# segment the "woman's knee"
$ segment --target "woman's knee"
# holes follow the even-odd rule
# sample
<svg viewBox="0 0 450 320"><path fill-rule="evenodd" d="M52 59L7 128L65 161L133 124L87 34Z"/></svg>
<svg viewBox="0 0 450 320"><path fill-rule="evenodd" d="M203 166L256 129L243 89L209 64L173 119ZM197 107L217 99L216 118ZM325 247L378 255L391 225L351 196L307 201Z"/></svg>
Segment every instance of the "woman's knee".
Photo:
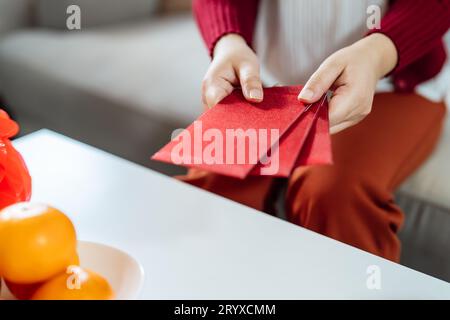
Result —
<svg viewBox="0 0 450 320"><path fill-rule="evenodd" d="M303 168L299 173L295 174L289 186L286 201L286 206L287 216L290 221L303 226L307 226L312 219L321 223L325 223L330 220L341 219L349 219L351 214L351 207L364 196L364 178L354 174L338 170L331 166L312 166L314 167Z"/></svg>

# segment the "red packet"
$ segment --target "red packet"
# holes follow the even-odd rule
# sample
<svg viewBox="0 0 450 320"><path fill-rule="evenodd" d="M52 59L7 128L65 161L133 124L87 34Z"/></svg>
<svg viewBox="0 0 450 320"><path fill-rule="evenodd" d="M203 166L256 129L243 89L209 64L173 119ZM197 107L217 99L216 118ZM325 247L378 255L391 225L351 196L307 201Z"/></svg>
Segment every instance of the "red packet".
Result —
<svg viewBox="0 0 450 320"><path fill-rule="evenodd" d="M310 132L315 123L318 114L319 104L312 104L309 108L305 108L301 115L282 137L279 144L271 149L270 163L265 164L265 158L252 170L251 175L271 175L279 177L289 177L296 163L298 157L307 140L310 139Z"/></svg>
<svg viewBox="0 0 450 320"><path fill-rule="evenodd" d="M328 103L325 99L325 104L319 108L317 119L309 135L310 136L304 146L296 162L294 167L308 165L331 164L333 163L332 155L331 140L329 130L328 107Z"/></svg>
<svg viewBox="0 0 450 320"><path fill-rule="evenodd" d="M331 146L329 134L328 113L328 102L325 95L322 99L308 107L281 139L278 148L273 148L270 160L274 161L278 160L278 165L270 164L272 168L278 167L278 171L269 174L280 177L289 177L293 170L300 165L325 164L332 164L331 150ZM265 167L261 162L251 173L253 175L262 175L261 169Z"/></svg>
<svg viewBox="0 0 450 320"><path fill-rule="evenodd" d="M245 100L240 89L236 90L220 103L200 116L196 121L154 155L151 159L185 166L202 169L225 175L241 178L245 178L250 172L272 147L297 119L306 107L296 99L301 87L294 87L274 87L264 89L264 101L260 103L250 103ZM257 143L250 143L243 138L249 131L252 139L256 137ZM234 139L230 139L233 135L230 130L234 131ZM217 152L220 144L222 152ZM242 134L236 134L237 130Z"/></svg>
<svg viewBox="0 0 450 320"><path fill-rule="evenodd" d="M16 122L10 119L6 112L0 109L0 209L15 203L29 200L31 195L31 179L26 166L21 156L12 145L9 139L18 133L19 128Z"/></svg>

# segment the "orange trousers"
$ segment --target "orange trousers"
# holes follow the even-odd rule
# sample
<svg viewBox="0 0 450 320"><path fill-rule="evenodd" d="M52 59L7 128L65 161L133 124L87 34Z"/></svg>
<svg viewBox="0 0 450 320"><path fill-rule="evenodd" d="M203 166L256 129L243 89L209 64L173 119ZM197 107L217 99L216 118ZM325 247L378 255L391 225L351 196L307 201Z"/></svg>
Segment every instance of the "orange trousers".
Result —
<svg viewBox="0 0 450 320"><path fill-rule="evenodd" d="M311 230L391 260L398 261L400 256L400 244L397 233L403 222L403 213L393 200L393 193L397 187L423 163L433 150L440 135L447 107L442 103L434 103L414 94L383 93L375 95L372 111L364 120L355 126L332 136L334 164L327 166L309 166L297 168L289 178L285 202L286 217L291 222ZM280 179L269 177L251 177L241 180L197 170L190 170L187 175L176 178L262 211L274 213L274 197L280 184Z"/></svg>

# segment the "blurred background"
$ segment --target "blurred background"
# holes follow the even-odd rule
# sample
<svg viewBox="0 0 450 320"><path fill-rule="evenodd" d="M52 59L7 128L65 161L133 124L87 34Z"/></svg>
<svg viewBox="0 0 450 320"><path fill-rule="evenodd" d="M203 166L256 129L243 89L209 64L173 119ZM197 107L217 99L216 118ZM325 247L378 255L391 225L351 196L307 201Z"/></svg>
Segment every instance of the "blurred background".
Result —
<svg viewBox="0 0 450 320"><path fill-rule="evenodd" d="M191 0L0 0L0 102L20 123L23 134L45 127L98 147L135 162L167 173L184 172L149 160L151 154L168 141L173 129L187 126L201 113L200 86L201 80L209 62L209 57L198 33L190 11ZM65 23L69 15L65 11L72 3L81 7L81 30L68 30Z"/></svg>
<svg viewBox="0 0 450 320"><path fill-rule="evenodd" d="M190 0L0 0L0 106L8 111L21 125L21 136L45 127L135 162L167 174L181 173L185 170L150 161L150 156L168 141L173 130L188 125L201 113L200 84L210 60L190 13ZM440 144L434 154L420 170L404 184L397 194L398 203L406 212L406 221L400 236L403 244L402 264L446 280L450 281L450 165L450 125L447 125ZM81 9L81 30L68 30L66 25L68 5L77 4Z"/></svg>

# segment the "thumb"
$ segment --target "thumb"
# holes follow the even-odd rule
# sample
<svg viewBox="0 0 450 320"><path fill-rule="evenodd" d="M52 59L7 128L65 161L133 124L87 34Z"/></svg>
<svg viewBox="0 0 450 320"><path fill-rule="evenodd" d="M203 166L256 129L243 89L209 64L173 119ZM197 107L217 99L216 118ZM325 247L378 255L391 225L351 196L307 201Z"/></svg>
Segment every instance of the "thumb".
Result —
<svg viewBox="0 0 450 320"><path fill-rule="evenodd" d="M312 103L317 101L330 89L337 78L338 78L342 71L342 65L337 60L337 59L332 56L323 62L310 78L300 92L298 98L300 100L307 103Z"/></svg>
<svg viewBox="0 0 450 320"><path fill-rule="evenodd" d="M246 64L239 67L238 72L239 78L243 93L245 97L248 101L257 102L261 102L263 99L263 93L262 84L260 78L258 65L252 64Z"/></svg>

